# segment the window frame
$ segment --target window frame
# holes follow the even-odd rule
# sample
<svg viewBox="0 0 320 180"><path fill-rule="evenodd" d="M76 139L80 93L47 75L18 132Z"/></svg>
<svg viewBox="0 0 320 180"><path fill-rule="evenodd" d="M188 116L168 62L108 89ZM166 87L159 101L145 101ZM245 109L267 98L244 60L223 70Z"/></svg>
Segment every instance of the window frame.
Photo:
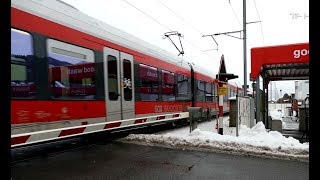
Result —
<svg viewBox="0 0 320 180"><path fill-rule="evenodd" d="M59 40L52 38L47 38L46 41L46 47L47 59L50 58L50 54L51 54L73 58L75 58L87 62L82 64L90 63L94 63L93 67L96 68L95 56L95 52L91 49L77 45L67 42ZM50 87L49 97L52 100L65 100L86 101L97 100L97 89L96 92L93 96L93 98L80 98L69 96L54 97L52 93ZM77 53L81 55L84 55L85 58L80 58L66 54L67 53ZM95 68L95 76L93 77L95 82L95 88L97 88L97 86L96 79L97 81L96 73L97 73ZM66 52L64 53L53 52L53 48L61 50L59 51L62 52ZM50 86L51 82L48 79L48 85ZM48 71L48 77L49 79L50 75L50 71ZM49 64L48 62L48 69L50 69ZM61 66L64 67L66 66Z"/></svg>
<svg viewBox="0 0 320 180"><path fill-rule="evenodd" d="M20 28L11 27L10 32L11 34L12 32L13 31L20 32L28 36L29 37L31 42L30 43L31 54L28 54L34 57L33 58L32 60L34 64L35 58L34 59L35 54L35 50L34 43L35 45L34 38L34 37L32 33L25 30L19 29ZM27 99L25 100L32 99L37 99L38 94L37 91L37 83L34 75L33 80L34 81L32 81L35 87L35 94L33 96L27 97L16 97L12 96L12 94L10 91L10 95L11 99ZM35 69L34 65L32 63L31 68L33 73L31 74L34 74ZM11 53L10 65L10 69L12 68L11 65L12 65L11 61L13 57ZM12 84L12 77L11 75L10 81ZM28 69L26 66L26 71L27 73ZM15 57L13 58L20 59L16 57ZM12 88L11 84L10 87L11 88ZM12 71L11 72L12 74ZM27 79L27 76L26 77Z"/></svg>

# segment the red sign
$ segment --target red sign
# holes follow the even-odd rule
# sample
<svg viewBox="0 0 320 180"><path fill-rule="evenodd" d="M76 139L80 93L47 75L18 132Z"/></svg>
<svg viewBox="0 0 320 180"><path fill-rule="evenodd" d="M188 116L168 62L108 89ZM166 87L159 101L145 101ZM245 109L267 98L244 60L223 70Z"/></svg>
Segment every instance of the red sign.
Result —
<svg viewBox="0 0 320 180"><path fill-rule="evenodd" d="M309 61L309 43L299 43L297 44L293 44L276 46L272 46L253 48L251 50L251 70L250 77L255 80L258 76L260 72L260 68L264 65L277 64L282 64L303 63L308 63Z"/></svg>

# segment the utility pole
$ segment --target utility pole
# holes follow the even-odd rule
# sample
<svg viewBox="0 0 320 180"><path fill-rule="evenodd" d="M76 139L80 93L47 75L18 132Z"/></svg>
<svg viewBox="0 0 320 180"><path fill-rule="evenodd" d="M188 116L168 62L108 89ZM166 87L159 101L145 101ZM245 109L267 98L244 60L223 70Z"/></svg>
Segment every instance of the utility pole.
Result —
<svg viewBox="0 0 320 180"><path fill-rule="evenodd" d="M201 37L211 36L216 43L218 45L216 41L213 37L214 36L221 35L225 35L240 39L242 39L243 39L243 55L244 73L244 88L243 86L244 92L244 96L247 96L247 47L246 49L247 45L246 30L246 25L248 24L260 22L261 21L247 22L246 21L246 0L243 0L243 30L236 31L227 32L219 33L208 35L204 35ZM233 33L240 33L240 37L229 35ZM241 38L241 32L243 31L243 37ZM230 1L229 2L230 4Z"/></svg>
<svg viewBox="0 0 320 180"><path fill-rule="evenodd" d="M243 86L244 92L244 96L247 96L247 50L246 45L247 47L246 29L246 25L249 24L260 22L262 21L260 21L246 22L246 0L243 0L243 30L236 31L227 32L211 34L212 35L204 35L201 37L211 36L216 43L218 46L218 44L214 38L212 37L214 36L221 35L225 35L236 38L240 39L244 39L243 40L243 53L244 75L244 88ZM240 33L240 37L229 35L233 33ZM241 32L243 31L243 37L241 38ZM229 4L230 2L230 0L229 0ZM217 50L216 48L215 50Z"/></svg>
<svg viewBox="0 0 320 180"><path fill-rule="evenodd" d="M246 51L246 0L243 0L243 43L244 55L243 53L244 57L244 96L247 96L247 68Z"/></svg>

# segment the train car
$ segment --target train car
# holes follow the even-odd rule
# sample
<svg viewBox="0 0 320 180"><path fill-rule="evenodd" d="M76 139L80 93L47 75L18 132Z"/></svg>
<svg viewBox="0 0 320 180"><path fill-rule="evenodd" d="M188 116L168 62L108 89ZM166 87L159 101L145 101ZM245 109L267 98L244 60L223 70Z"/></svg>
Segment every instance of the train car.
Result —
<svg viewBox="0 0 320 180"><path fill-rule="evenodd" d="M11 5L11 141L12 147L83 134L134 126L173 122L187 119L187 107L192 105L202 107L204 116L211 116L215 114L217 88L214 82L214 75L195 67L193 74L188 64L181 64L182 59L114 27L86 15L75 8L59 0L24 1L12 0ZM227 96L224 101L226 113L228 110ZM235 93L234 87L230 85L230 92Z"/></svg>

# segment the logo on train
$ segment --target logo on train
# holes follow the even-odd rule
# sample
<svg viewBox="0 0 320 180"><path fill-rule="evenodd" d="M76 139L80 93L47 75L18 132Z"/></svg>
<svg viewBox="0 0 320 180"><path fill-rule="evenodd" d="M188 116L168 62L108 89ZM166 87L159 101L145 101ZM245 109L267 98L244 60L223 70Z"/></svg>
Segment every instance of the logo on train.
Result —
<svg viewBox="0 0 320 180"><path fill-rule="evenodd" d="M132 84L131 79L124 78L123 83L123 88L127 88L132 89Z"/></svg>

